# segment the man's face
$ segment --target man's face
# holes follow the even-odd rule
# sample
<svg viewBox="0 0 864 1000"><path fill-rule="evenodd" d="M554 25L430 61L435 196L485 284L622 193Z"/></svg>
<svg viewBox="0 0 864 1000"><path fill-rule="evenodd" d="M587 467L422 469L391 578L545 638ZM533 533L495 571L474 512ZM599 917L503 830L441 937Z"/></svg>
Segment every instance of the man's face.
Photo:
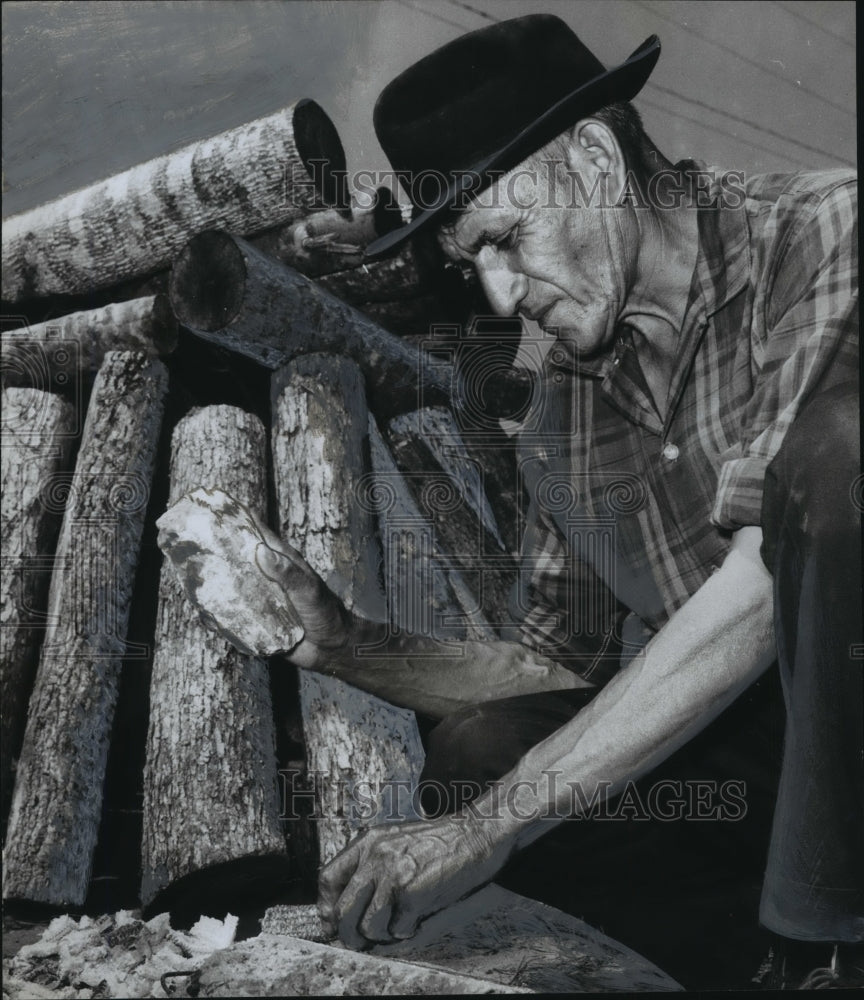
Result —
<svg viewBox="0 0 864 1000"><path fill-rule="evenodd" d="M528 161L478 196L438 237L446 254L452 259L474 265L491 307L500 315L520 315L536 321L571 350L590 357L612 345L616 321L623 311L635 271L639 234L629 207L603 207L599 187L587 206L560 165ZM597 177L594 166L582 162L584 190L590 191Z"/></svg>

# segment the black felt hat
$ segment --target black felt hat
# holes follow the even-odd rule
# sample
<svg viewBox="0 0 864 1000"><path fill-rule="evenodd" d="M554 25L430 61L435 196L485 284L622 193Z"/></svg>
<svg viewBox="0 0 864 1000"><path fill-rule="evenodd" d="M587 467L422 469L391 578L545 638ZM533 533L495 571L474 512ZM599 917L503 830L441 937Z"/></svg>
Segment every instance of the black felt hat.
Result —
<svg viewBox="0 0 864 1000"><path fill-rule="evenodd" d="M408 68L385 88L375 105L374 120L377 137L414 206L412 222L374 241L365 251L369 257L383 256L433 220L463 205L504 171L510 170L574 123L608 104L632 99L643 86L659 58L660 42L653 34L623 63L608 71L560 18L552 15L530 15L494 24L455 39Z"/></svg>

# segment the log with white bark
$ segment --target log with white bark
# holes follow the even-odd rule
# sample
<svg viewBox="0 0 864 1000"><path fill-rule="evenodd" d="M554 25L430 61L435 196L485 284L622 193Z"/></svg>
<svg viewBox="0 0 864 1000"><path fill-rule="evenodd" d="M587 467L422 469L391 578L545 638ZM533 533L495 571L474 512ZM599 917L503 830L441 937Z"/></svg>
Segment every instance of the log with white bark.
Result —
<svg viewBox="0 0 864 1000"><path fill-rule="evenodd" d="M280 536L298 550L348 606L373 619L382 620L385 610L379 579L380 552L369 507L358 502L358 493L369 470L364 381L356 366L347 359L315 354L300 358L274 374L272 381L273 428L272 441ZM413 817L410 793L400 795L399 781L409 790L417 783L424 758L414 715L330 677L303 671L299 679L308 771L313 775L317 802L320 861L326 862L344 847L359 827L397 816Z"/></svg>
<svg viewBox="0 0 864 1000"><path fill-rule="evenodd" d="M174 567L166 557L160 579L145 770L141 902L153 911L203 891L229 900L249 878L248 892L269 892L273 883L287 874L288 860L280 817L274 726L267 665L261 657L243 654L200 621L198 611L187 599ZM226 490L258 518L267 518L266 432L258 418L237 408L219 405L193 411L177 424L172 439L169 500L175 521L189 503L181 498L193 491L205 497L211 491ZM201 594L203 600L221 608L224 598L238 605L251 584L269 582L255 572L253 523L246 512L237 531L224 530L223 536L251 542L228 556L214 544L212 523L201 532L186 518L184 541L189 566L199 567L202 585L224 594ZM160 519L160 545L166 549L165 536L171 532L171 511ZM252 596L250 612L271 623L261 609L268 601ZM288 649L302 637L302 629L284 640ZM291 633L291 624L282 618L274 630ZM246 653L253 653L258 643L247 637ZM243 623L230 622L236 636ZM216 513L231 516L224 506Z"/></svg>
<svg viewBox="0 0 864 1000"><path fill-rule="evenodd" d="M216 226L247 235L286 221L324 204L347 205L344 152L332 122L316 102L303 100L272 114L133 167L121 173L4 221L2 240L2 298L10 302L39 296L88 292L166 267L193 234Z"/></svg>
<svg viewBox="0 0 864 1000"><path fill-rule="evenodd" d="M192 239L173 267L170 285L171 304L179 321L193 333L274 369L301 355L323 350L352 358L361 369L377 409L390 415L424 405L443 405L460 392L452 364L432 358L392 334L309 279L257 250L244 240L221 232L206 232ZM483 403L490 412L513 413L515 397L523 401L531 390L520 377L497 371L494 378L483 381Z"/></svg>
<svg viewBox="0 0 864 1000"><path fill-rule="evenodd" d="M57 395L30 388L5 388L2 393L3 428L0 461L2 480L0 487L0 544L4 563L0 579L0 701L3 707L3 724L0 728L0 780L2 784L2 819L5 827L13 780L13 759L18 755L44 627L44 606L51 574L50 566L61 518L43 502L43 492L53 476L65 470L76 435L76 416L72 404Z"/></svg>
<svg viewBox="0 0 864 1000"><path fill-rule="evenodd" d="M50 508L65 507L48 599L48 619L19 762L6 838L3 897L57 906L81 906L86 896L101 814L103 784L139 548L148 501L168 379L163 363L134 352L109 352L95 382L74 473L58 478L43 495Z"/></svg>
<svg viewBox="0 0 864 1000"><path fill-rule="evenodd" d="M76 312L51 320L11 330L2 330L2 366L4 383L8 385L29 385L35 387L50 384L59 378L61 385L75 377L76 372L97 372L107 352L121 350L141 352L149 356L162 356L172 353L177 344L178 327L166 296L157 295L108 304L101 308Z"/></svg>

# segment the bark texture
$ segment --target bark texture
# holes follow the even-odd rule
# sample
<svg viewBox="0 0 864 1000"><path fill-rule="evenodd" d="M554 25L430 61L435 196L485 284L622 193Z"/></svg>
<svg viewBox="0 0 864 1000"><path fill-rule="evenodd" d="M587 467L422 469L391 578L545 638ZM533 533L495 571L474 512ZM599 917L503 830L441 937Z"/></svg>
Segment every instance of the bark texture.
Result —
<svg viewBox="0 0 864 1000"><path fill-rule="evenodd" d="M3 896L58 906L82 905L86 895L101 813L102 789L137 560L167 388L167 373L162 363L138 353L109 352L95 382L74 474L56 477L43 495L50 510L65 506L48 601L48 622L29 711L7 831Z"/></svg>
<svg viewBox="0 0 864 1000"><path fill-rule="evenodd" d="M373 619L383 620L384 604L379 577L380 553L375 535L375 523L368 506L358 501L358 493L368 472L367 413L362 375L349 360L319 354L297 359L273 375L273 453L280 535L298 550L348 606ZM303 671L299 680L308 769L313 778L317 799L320 860L325 863L344 847L359 827L400 815L400 803L394 800L400 780L410 787L418 780L423 757L414 715L335 679ZM401 815L414 815L403 800Z"/></svg>
<svg viewBox="0 0 864 1000"><path fill-rule="evenodd" d="M4 564L0 579L0 698L4 720L0 732L0 780L2 784L2 817L4 828L9 806L13 779L13 760L20 751L28 703L38 660L39 643L44 633L44 606L51 574L50 566L61 518L45 504L43 494L53 476L66 470L76 435L74 409L70 403L57 395L29 388L9 388L2 391L3 428L2 432L0 502L0 543Z"/></svg>
<svg viewBox="0 0 864 1000"><path fill-rule="evenodd" d="M361 368L377 413L392 415L422 406L448 404L455 398L476 412L480 393L485 422L493 421L497 412L508 416L527 404L533 387L521 373L496 366L488 378L474 370L469 385L462 386L452 362L432 356L380 327L372 320L304 276L262 253L246 241L222 232L206 232L191 240L174 265L169 292L176 318L194 334L243 355L272 370L303 354L325 351L349 357Z"/></svg>
<svg viewBox="0 0 864 1000"><path fill-rule="evenodd" d="M245 872L254 870L256 880L269 879L271 883L288 871L284 837L280 822L272 707L265 661L242 654L204 626L184 594L174 569L166 559L161 572L144 785L144 823L142 853L142 903L152 909L170 887L173 898L183 890L180 881L196 874L199 891L206 877L210 894L223 887L227 898ZM175 428L172 440L169 504L198 488L224 489L262 519L266 519L266 434L258 418L231 406L212 406L190 412Z"/></svg>
<svg viewBox="0 0 864 1000"><path fill-rule="evenodd" d="M101 308L72 313L59 318L2 333L3 377L5 384L41 387L59 379L61 385L80 371L94 372L99 369L107 352L119 350L138 351L150 356L170 354L177 345L178 328L166 296L158 295L109 304Z"/></svg>
<svg viewBox="0 0 864 1000"><path fill-rule="evenodd" d="M431 530L435 557L452 571L456 570L477 600L478 609L492 626L509 623L507 609L510 589L515 578L516 566L513 557L507 552L493 512L486 496L487 469L478 454L471 455L462 439L453 414L443 408L431 408L395 418L386 426L385 437L414 501Z"/></svg>
<svg viewBox="0 0 864 1000"><path fill-rule="evenodd" d="M53 294L75 294L103 287L165 267L194 233L213 227L249 234L299 216L323 203L345 205L344 151L331 121L315 102L303 100L274 113L137 166L3 222L3 298L9 302Z"/></svg>
<svg viewBox="0 0 864 1000"><path fill-rule="evenodd" d="M388 619L394 627L411 634L431 635L442 641L457 642L464 639L494 638L494 631L490 628L472 588L456 565L443 558L436 537L434 520L419 506L371 416L369 430L373 472L364 491L364 500L376 514L384 556L384 571L388 604ZM426 503L440 514L452 513L459 501L458 489L445 477L439 476L430 482L425 472L419 477L426 480Z"/></svg>

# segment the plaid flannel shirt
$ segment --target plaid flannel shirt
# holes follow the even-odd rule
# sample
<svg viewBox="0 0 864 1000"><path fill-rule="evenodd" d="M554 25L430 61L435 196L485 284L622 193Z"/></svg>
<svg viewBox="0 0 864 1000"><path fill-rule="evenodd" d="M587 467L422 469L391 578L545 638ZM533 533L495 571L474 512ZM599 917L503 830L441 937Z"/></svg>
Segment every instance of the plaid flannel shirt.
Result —
<svg viewBox="0 0 864 1000"><path fill-rule="evenodd" d="M718 180L711 185L713 204L698 210L700 244L664 420L658 416L626 327L620 330L614 352L590 364L569 362L550 351L543 378L539 419L520 436L520 468L530 504L524 523L521 567L510 610L519 627L508 634L601 685L617 671L627 615L649 634L663 625L724 561L736 528L759 524L764 474L801 406L814 391L857 376L857 186L852 171L753 176L744 186L747 195L734 207L721 196ZM691 161L678 168L705 170Z"/></svg>

